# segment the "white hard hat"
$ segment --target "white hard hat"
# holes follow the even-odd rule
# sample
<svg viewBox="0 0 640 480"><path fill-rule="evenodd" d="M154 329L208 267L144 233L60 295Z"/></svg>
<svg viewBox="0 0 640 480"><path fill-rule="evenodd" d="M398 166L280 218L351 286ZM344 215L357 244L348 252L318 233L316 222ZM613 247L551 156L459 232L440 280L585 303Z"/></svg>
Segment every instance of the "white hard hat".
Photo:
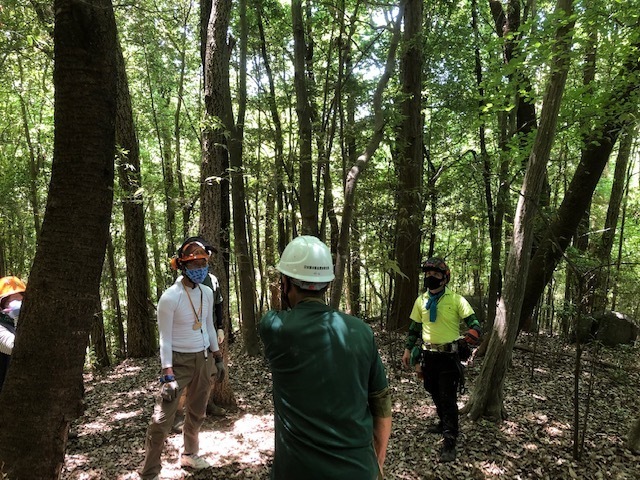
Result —
<svg viewBox="0 0 640 480"><path fill-rule="evenodd" d="M328 247L316 237L304 235L295 238L286 247L281 256L277 269L283 274L292 278L314 283L329 282L335 278L331 253Z"/></svg>

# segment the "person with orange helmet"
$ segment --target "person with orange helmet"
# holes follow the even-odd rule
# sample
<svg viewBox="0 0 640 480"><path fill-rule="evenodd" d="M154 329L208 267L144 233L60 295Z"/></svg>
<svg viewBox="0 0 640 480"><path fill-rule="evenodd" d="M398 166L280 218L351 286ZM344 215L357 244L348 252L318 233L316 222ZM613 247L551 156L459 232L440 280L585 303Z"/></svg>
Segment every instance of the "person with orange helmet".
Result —
<svg viewBox="0 0 640 480"><path fill-rule="evenodd" d="M171 262L172 269L182 271L182 277L166 290L158 301L157 314L162 374L160 378L160 388L151 422L147 430L145 445L145 460L139 476L144 480L157 480L162 469L161 456L165 440L171 430L182 396L186 395L186 415L182 432L184 445L179 462L180 466L195 469L211 468L211 464L198 455L199 447L199 432L205 418L212 377L219 382L225 378L225 368L220 349L213 317L214 307L213 290L203 284L208 275L208 262L211 252L207 245L200 239L191 237L184 242Z"/></svg>
<svg viewBox="0 0 640 480"><path fill-rule="evenodd" d="M8 276L0 279L0 391L1 391L9 366L11 356L15 340L16 325L22 304L23 294L26 289L26 285L22 280L15 276Z"/></svg>
<svg viewBox="0 0 640 480"><path fill-rule="evenodd" d="M443 443L440 453L440 462L453 462L456 457L456 443L459 431L458 420L457 391L464 382L463 368L460 361L468 359L470 352L469 344L476 345L481 333L480 323L468 301L462 296L450 290L447 286L451 277L450 269L442 258L431 257L421 265L424 276L424 292L416 299L410 317L411 321L402 359L402 363L407 368L412 361L412 352L417 343L422 342L418 359L420 372L425 390L431 394L440 421L426 430L430 433L439 433L443 435ZM460 335L460 322L465 322L469 330L464 336Z"/></svg>

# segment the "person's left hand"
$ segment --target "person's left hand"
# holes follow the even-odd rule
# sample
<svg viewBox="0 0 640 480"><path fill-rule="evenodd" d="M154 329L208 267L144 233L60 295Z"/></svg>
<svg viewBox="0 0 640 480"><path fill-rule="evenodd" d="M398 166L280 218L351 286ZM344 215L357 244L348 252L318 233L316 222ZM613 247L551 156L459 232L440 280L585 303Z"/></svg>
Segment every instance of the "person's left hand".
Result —
<svg viewBox="0 0 640 480"><path fill-rule="evenodd" d="M218 329L217 331L217 335L218 343L220 344L224 342L225 338L225 334L223 329Z"/></svg>

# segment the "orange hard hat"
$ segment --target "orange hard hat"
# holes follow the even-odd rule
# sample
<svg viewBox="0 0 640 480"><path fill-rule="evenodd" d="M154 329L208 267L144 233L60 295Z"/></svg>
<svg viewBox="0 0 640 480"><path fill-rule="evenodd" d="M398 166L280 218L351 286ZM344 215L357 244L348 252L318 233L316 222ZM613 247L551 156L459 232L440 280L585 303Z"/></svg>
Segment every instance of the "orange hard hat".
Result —
<svg viewBox="0 0 640 480"><path fill-rule="evenodd" d="M17 293L21 293L26 290L26 286L24 282L15 276L8 276L0 279L0 301L6 297L13 294Z"/></svg>

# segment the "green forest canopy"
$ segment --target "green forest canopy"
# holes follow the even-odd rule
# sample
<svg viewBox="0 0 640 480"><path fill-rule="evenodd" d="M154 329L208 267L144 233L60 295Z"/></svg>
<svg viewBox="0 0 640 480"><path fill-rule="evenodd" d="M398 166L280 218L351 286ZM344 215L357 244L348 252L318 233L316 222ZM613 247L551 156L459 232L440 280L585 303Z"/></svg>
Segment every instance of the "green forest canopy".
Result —
<svg viewBox="0 0 640 480"><path fill-rule="evenodd" d="M484 297L489 289L492 245L509 243L510 224L535 129L518 128L523 99L539 113L553 47L553 2L527 3L519 13L520 27L504 36L496 27L495 2L462 2L428 2L424 3L422 88L424 157L422 251L427 256L432 235L434 252L446 258L452 269L452 283L465 294ZM547 185L535 228L540 232L553 220L583 153L590 133L599 129L609 118L622 116L631 147L627 166L619 179L613 177L620 158L618 141L590 202L587 219L553 276L544 304L557 313L572 311L579 302L566 273L589 278L595 271L606 271L606 306L636 317L640 306L635 290L638 273L638 187L637 88L631 90L635 112L617 111L607 103L607 95L622 82L638 83L637 70L627 69L625 61L638 46L638 1L593 1L576 3L571 66L558 121L558 131L547 167ZM114 5L125 60L140 150L142 178L139 200L143 201L149 256L162 261L150 262L153 304L170 279L167 257L185 235L197 233L199 220L201 137L204 104L198 3L187 0L149 2L145 0ZM53 154L52 18L49 4L8 0L0 8L0 136L0 273L28 277L45 203ZM321 237L330 241L336 233L331 219L342 216L345 178L357 154L363 151L373 128L372 96L389 51L390 22L397 13L397 4L349 1L307 4L307 44L313 39L313 54L306 66L313 113L313 160ZM280 218L287 238L300 231L298 164L299 144L294 86L291 15L287 2L254 1L247 5L247 96L242 159L251 250L257 275L267 277L264 249L279 245L277 235L264 235ZM401 123L399 65L398 61L384 94L385 136L359 182L352 245L359 259L348 276L362 275L358 300L361 314L371 318L386 314L397 263L393 249L402 226L397 221L398 166L401 162L397 130ZM612 248L605 257L597 255L616 179L624 188ZM125 272L122 203L126 197L117 187L111 230L117 272ZM274 126L263 46L273 75L275 104L282 127L283 165L276 164L277 131ZM490 218L504 186L504 226L499 238L490 238ZM235 47L229 63L232 103L237 108L241 56ZM237 320L238 286L232 252L228 298L232 317ZM266 283L257 278L259 309L270 306ZM108 278L105 273L103 299L107 321L112 317ZM238 11L233 11L229 36L240 38ZM268 197L281 196L282 210L269 212ZM167 210L179 212L174 230L167 227ZM117 278L119 293L125 299L125 274ZM262 19L265 41L261 42L257 20ZM505 62L506 45L513 46L512 58ZM473 9L478 13L477 31L473 31ZM500 263L504 267L507 248L502 248ZM357 310L344 296L343 307Z"/></svg>

